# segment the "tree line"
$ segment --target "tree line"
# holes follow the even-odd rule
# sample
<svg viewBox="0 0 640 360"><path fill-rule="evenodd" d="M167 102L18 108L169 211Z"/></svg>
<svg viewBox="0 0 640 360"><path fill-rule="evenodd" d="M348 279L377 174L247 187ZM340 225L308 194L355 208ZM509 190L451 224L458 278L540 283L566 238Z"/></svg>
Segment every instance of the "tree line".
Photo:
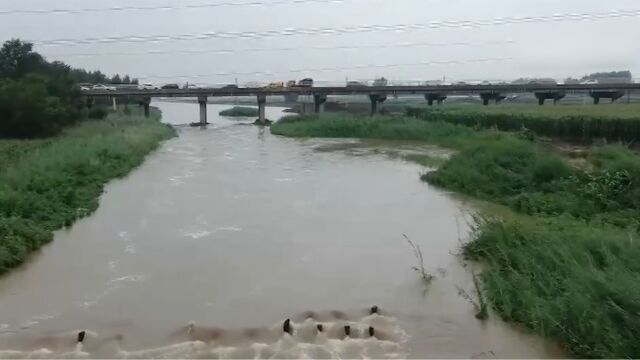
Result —
<svg viewBox="0 0 640 360"><path fill-rule="evenodd" d="M16 39L5 41L0 50L0 138L27 138L53 136L67 126L86 118L88 114L77 83L102 83L135 84L138 79L131 79L127 74L123 78L116 74L111 78L99 71L90 71L74 68L60 61L49 62L41 55L33 50L33 44Z"/></svg>

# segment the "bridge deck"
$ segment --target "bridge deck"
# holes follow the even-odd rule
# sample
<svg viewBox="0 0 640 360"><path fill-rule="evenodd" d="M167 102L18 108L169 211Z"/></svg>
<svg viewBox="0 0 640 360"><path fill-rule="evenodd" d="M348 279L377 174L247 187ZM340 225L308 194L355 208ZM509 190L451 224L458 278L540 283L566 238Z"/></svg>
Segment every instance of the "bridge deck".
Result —
<svg viewBox="0 0 640 360"><path fill-rule="evenodd" d="M83 95L95 97L131 96L154 97L190 97L259 96L290 95L336 95L403 94L424 94L433 93L456 94L503 93L525 93L563 91L569 92L608 91L623 91L640 90L640 83L620 83L618 84L598 84L542 85L538 84L522 85L507 84L501 85L453 85L431 86L395 86L373 87L364 86L360 87L297 87L273 89L267 88L213 88L142 90L138 89L118 89L114 91L102 90L90 90L82 91Z"/></svg>

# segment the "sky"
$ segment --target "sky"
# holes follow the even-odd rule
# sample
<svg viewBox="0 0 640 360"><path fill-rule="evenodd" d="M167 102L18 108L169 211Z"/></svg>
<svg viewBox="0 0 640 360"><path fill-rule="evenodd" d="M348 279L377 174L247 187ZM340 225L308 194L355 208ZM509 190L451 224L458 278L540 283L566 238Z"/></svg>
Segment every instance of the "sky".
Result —
<svg viewBox="0 0 640 360"><path fill-rule="evenodd" d="M16 38L34 42L35 49L50 60L61 60L73 66L100 70L108 74L127 73L145 82L170 83L222 84L282 81L312 77L318 82L342 84L346 80L370 80L382 76L399 83L443 79L447 81L508 80L523 77L550 77L560 79L570 76L578 77L596 71L630 70L640 78L640 43L637 38L640 27L640 3L636 0L545 0L527 1L505 0L135 0L0 0L0 41ZM119 7L138 7L155 9L108 11L77 11L84 9L104 9ZM50 12L56 9L70 9L76 12ZM580 21L569 21L567 15L584 19Z"/></svg>

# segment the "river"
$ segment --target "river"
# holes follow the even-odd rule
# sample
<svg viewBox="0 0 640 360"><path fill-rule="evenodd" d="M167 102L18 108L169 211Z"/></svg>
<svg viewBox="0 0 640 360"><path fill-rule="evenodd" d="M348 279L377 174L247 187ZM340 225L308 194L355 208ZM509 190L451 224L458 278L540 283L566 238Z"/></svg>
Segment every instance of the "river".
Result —
<svg viewBox="0 0 640 360"><path fill-rule="evenodd" d="M249 357L232 351L253 328L263 329L265 334L282 333L283 320L292 318L295 332L288 344L280 338L263 341L294 351L301 341L295 337L313 322L295 314L314 310L316 322L323 322L331 344L324 340L324 355L394 357L500 357L531 358L560 356L555 348L500 321L495 315L484 321L475 320L473 305L459 295L459 287L474 295L470 271L456 254L467 233L464 216L465 202L418 180L422 167L385 154L385 149L399 144L378 143L364 144L351 140L292 139L275 136L244 121L221 118L216 114L228 105L208 105L210 126L206 129L183 126L197 119L198 109L195 104L159 102L164 121L176 125L179 136L166 142L129 176L108 184L96 213L76 223L71 229L56 231L55 240L33 256L26 264L0 279L0 347L6 356L92 356L173 357L196 356ZM412 268L417 262L403 233L423 249L425 268L436 276L427 289ZM345 315L361 343L347 343L338 333L348 321L340 318ZM214 337L224 334L230 343L204 347L195 334ZM73 347L78 330L88 329L85 349ZM274 120L283 115L280 108L267 108L267 117ZM419 144L402 144L404 150L433 151ZM366 315L372 305L378 305L381 314ZM378 329L375 337L367 336L369 325ZM367 346L378 346L378 352L367 353ZM387 337L376 344L366 338ZM227 352L214 352L225 344ZM287 356L272 349L270 355Z"/></svg>

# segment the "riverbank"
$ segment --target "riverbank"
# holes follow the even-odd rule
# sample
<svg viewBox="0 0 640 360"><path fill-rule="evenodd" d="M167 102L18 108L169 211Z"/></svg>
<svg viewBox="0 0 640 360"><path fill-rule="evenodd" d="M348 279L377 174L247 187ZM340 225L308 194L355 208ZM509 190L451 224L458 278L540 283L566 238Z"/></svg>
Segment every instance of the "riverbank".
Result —
<svg viewBox="0 0 640 360"><path fill-rule="evenodd" d="M35 140L0 140L0 238L4 239L0 245L0 274L20 265L30 253L53 239L53 231L66 226L71 226L77 219L87 216L97 209L99 198L106 183L112 179L124 176L144 161L146 155L158 146L160 142L173 136L174 132L172 128L159 122L160 112L154 111L151 118L147 119L139 115L110 114L105 120L83 122L66 129L59 135L51 138Z"/></svg>
<svg viewBox="0 0 640 360"><path fill-rule="evenodd" d="M497 129L503 131L518 131L526 129L538 135L574 142L578 142L590 144L594 141L624 142L633 143L640 137L640 104L603 104L601 105L565 105L549 106L527 105L511 105L489 106L455 105L438 107L414 106L406 107L406 115L428 121L441 121L470 127L478 129Z"/></svg>
<svg viewBox="0 0 640 360"><path fill-rule="evenodd" d="M480 214L473 238L464 248L467 258L481 261L487 265L483 274L483 290L492 307L503 319L523 324L534 332L560 342L570 355L581 357L640 357L640 347L635 340L640 332L640 287L634 282L640 274L636 259L640 252L639 244L632 240L638 236L640 213L640 185L634 182L640 175L640 157L620 146L595 147L588 150L583 163L578 166L558 154L545 142L539 142L530 133L518 131L508 133L491 130L475 131L468 127L444 122L402 117L358 117L336 114L321 118L307 117L291 117L271 126L274 134L299 137L345 137L414 140L424 141L459 150L435 171L426 174L421 178L429 183L511 208L515 215L498 218L491 213Z"/></svg>

